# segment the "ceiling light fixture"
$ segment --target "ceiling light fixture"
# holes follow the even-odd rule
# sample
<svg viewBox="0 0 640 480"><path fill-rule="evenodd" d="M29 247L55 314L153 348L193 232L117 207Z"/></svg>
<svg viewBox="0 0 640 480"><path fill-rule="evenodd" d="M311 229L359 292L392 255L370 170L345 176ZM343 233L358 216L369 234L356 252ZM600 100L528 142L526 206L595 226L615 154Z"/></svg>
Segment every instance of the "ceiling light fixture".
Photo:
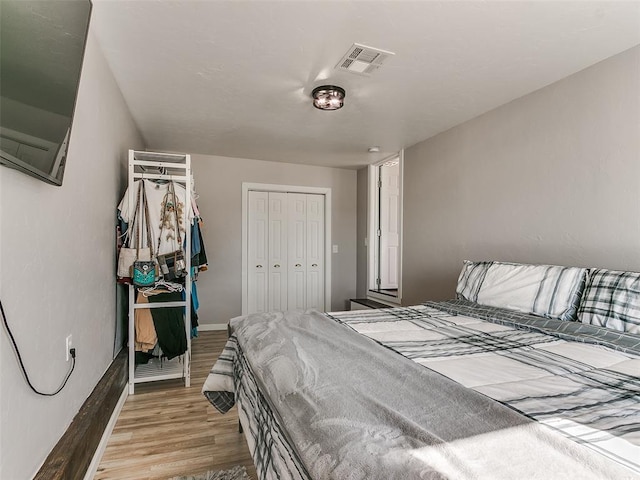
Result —
<svg viewBox="0 0 640 480"><path fill-rule="evenodd" d="M368 152L371 153L376 153L380 152L380 147L378 146L372 146L368 148Z"/></svg>
<svg viewBox="0 0 640 480"><path fill-rule="evenodd" d="M340 87L331 85L317 86L312 92L313 102L314 107L323 110L336 110L342 108L346 94L344 89Z"/></svg>

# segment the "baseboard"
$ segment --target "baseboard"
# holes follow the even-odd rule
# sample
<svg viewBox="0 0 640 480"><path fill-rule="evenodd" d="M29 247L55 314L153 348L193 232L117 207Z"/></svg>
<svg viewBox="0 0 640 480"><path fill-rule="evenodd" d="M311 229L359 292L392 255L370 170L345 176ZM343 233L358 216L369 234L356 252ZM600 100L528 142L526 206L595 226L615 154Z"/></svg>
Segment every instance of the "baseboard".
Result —
<svg viewBox="0 0 640 480"><path fill-rule="evenodd" d="M112 413L110 420L105 429L92 460L84 476L84 480L93 480L98 468L99 464L106 449L109 439L114 428L120 413L125 403L128 396L128 385L125 385L121 395Z"/></svg>
<svg viewBox="0 0 640 480"><path fill-rule="evenodd" d="M226 331L227 329L227 324L201 324L197 327L199 331Z"/></svg>
<svg viewBox="0 0 640 480"><path fill-rule="evenodd" d="M128 378L127 359L127 352L121 351L101 378L92 392L83 404L64 434L53 448L33 480L82 480L85 476L115 409L122 398L122 391L127 385Z"/></svg>

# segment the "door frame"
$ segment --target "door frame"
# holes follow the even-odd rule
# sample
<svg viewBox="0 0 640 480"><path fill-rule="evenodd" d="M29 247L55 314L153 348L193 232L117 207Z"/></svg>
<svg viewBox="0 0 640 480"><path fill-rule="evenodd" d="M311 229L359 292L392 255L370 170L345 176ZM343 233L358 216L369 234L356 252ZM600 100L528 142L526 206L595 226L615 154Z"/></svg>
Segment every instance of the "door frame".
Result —
<svg viewBox="0 0 640 480"><path fill-rule="evenodd" d="M242 315L246 315L248 311L248 201L249 191L257 191L310 194L319 194L325 196L325 242L324 289L325 296L324 303L324 311L331 311L331 258L332 253L331 236L331 188L327 187L315 187L242 182Z"/></svg>
<svg viewBox="0 0 640 480"><path fill-rule="evenodd" d="M404 151L402 148L399 152L368 166L368 197L367 230L368 235L367 242L367 288L366 292L367 298L394 306L402 304L402 281L403 277L402 273L403 253L403 199ZM399 193L400 197L399 206L399 248L398 283L397 296L385 295L371 290L371 285L376 273L377 256L376 225L377 223L376 216L378 212L377 201L377 167L396 157L399 159Z"/></svg>

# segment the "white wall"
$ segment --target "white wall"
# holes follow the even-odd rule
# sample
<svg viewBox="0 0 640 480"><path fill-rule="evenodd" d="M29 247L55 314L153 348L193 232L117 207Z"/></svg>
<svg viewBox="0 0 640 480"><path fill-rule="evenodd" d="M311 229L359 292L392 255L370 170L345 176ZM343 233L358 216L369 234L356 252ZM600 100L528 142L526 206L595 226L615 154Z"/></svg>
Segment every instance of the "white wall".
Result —
<svg viewBox="0 0 640 480"><path fill-rule="evenodd" d="M356 171L350 170L215 156L191 155L197 191L199 195L198 205L204 220L203 236L209 263L209 270L200 274L197 286L200 303L199 318L201 324L226 324L230 318L240 315L242 304L241 252L242 206L242 182L321 187L332 188L332 244L338 245L340 253L332 254L332 310L345 310L348 299L354 297L356 289Z"/></svg>
<svg viewBox="0 0 640 480"><path fill-rule="evenodd" d="M0 168L0 297L32 382L41 390L52 391L59 386L70 364L65 362L65 336L72 334L77 353L76 368L65 389L56 397L41 397L30 391L21 374L6 332L0 334L1 385L0 412L0 479L28 479L35 474L112 361L115 324L114 243L115 208L125 181L126 149L142 148L143 144L95 38L91 34L88 40L63 187L52 186L7 168Z"/></svg>
<svg viewBox="0 0 640 480"><path fill-rule="evenodd" d="M602 267L640 271L640 47L636 47L407 149L405 153L403 302L408 304L430 299L452 298L455 294L455 284L463 260L494 260Z"/></svg>

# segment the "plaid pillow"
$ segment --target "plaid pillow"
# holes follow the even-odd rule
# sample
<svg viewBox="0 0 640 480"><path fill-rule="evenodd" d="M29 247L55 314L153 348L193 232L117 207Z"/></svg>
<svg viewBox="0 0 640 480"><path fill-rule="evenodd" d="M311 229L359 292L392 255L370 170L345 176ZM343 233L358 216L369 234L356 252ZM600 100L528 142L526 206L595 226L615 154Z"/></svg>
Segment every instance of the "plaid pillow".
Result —
<svg viewBox="0 0 640 480"><path fill-rule="evenodd" d="M531 265L501 262L482 262L474 263L466 261L458 281L457 298L466 300L493 307L505 308L549 318L572 321L576 319L576 312L584 286L585 268L544 265Z"/></svg>
<svg viewBox="0 0 640 480"><path fill-rule="evenodd" d="M578 310L578 318L582 323L603 326L611 329L634 334L640 334L640 273L616 271L601 269L593 269L589 274L583 298Z"/></svg>

